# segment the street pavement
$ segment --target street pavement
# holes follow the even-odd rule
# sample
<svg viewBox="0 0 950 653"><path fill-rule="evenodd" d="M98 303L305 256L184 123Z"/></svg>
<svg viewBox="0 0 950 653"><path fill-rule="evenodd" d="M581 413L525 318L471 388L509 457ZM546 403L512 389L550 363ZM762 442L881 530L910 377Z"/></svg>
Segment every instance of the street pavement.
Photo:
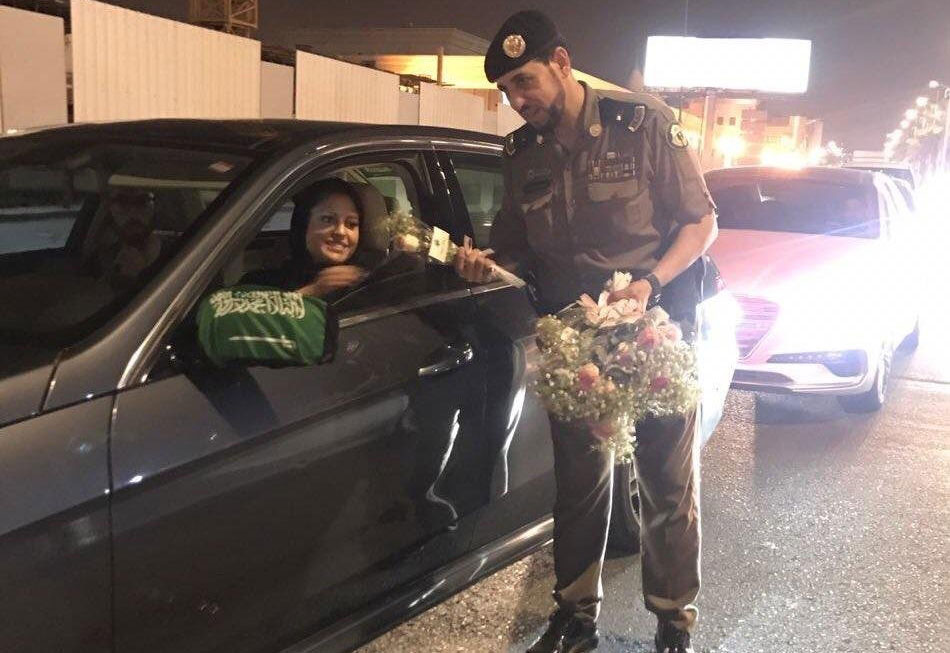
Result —
<svg viewBox="0 0 950 653"><path fill-rule="evenodd" d="M844 414L833 399L785 397L734 392L728 397L725 417L702 455L703 587L698 604L702 615L694 639L697 651L730 653L817 652L950 652L950 361L950 321L944 295L922 319L922 344L915 354L898 356L894 384L886 407L875 415ZM362 648L361 653L521 651L544 626L554 580L550 547L490 577ZM642 605L639 555L607 560L599 652L651 652L654 620Z"/></svg>

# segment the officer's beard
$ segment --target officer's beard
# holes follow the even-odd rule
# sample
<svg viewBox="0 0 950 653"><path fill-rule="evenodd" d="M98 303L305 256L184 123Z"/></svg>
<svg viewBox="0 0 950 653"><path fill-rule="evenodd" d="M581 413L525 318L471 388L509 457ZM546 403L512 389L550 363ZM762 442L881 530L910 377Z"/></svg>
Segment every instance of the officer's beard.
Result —
<svg viewBox="0 0 950 653"><path fill-rule="evenodd" d="M559 84L559 89L557 94L551 104L547 107L546 112L548 115L547 120L537 129L542 132L553 132L559 125L563 117L566 98L566 91L563 84Z"/></svg>

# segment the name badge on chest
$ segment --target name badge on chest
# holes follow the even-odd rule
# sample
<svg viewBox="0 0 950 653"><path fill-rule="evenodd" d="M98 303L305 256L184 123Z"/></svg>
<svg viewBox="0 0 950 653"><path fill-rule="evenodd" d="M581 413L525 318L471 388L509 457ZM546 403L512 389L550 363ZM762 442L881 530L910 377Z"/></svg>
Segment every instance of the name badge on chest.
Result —
<svg viewBox="0 0 950 653"><path fill-rule="evenodd" d="M629 179L636 176L636 160L634 156L623 156L616 152L607 152L604 157L589 159L588 164L587 180L589 183L617 181Z"/></svg>

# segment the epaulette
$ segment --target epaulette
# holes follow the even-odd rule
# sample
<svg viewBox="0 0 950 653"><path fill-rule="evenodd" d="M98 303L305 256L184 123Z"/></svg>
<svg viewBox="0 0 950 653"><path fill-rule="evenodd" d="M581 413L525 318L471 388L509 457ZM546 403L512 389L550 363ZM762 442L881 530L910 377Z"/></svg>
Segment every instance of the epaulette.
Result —
<svg viewBox="0 0 950 653"><path fill-rule="evenodd" d="M504 152L509 157L513 156L526 145L531 142L535 142L536 136L534 129L527 123L505 137Z"/></svg>
<svg viewBox="0 0 950 653"><path fill-rule="evenodd" d="M602 97L598 103L602 126L618 123L626 126L631 132L636 132L643 123L646 115L647 106L633 99L620 99L609 97Z"/></svg>

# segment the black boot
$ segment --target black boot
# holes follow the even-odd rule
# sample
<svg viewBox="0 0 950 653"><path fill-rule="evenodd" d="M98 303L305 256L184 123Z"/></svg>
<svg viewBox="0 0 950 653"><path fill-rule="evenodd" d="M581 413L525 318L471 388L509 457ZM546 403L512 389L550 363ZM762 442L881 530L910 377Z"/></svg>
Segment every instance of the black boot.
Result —
<svg viewBox="0 0 950 653"><path fill-rule="evenodd" d="M695 653L691 645L690 636L689 632L678 629L671 623L667 621L659 621L655 638L656 649L657 653Z"/></svg>
<svg viewBox="0 0 950 653"><path fill-rule="evenodd" d="M576 615L557 609L549 618L549 625L543 634L528 648L527 653L585 653L596 649L599 639L596 624L588 615Z"/></svg>

